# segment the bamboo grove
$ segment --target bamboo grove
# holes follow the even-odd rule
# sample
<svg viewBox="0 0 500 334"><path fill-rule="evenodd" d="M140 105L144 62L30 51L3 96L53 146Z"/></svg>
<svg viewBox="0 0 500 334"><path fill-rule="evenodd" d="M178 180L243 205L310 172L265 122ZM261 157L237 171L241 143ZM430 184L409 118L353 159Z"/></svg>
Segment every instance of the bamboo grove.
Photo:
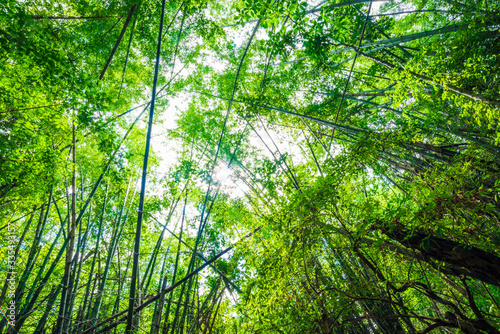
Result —
<svg viewBox="0 0 500 334"><path fill-rule="evenodd" d="M140 0L66 1L4 0L0 6L0 209L1 333L149 333L154 334L229 333L500 333L500 31L500 2L484 0L310 0L160 1Z"/></svg>

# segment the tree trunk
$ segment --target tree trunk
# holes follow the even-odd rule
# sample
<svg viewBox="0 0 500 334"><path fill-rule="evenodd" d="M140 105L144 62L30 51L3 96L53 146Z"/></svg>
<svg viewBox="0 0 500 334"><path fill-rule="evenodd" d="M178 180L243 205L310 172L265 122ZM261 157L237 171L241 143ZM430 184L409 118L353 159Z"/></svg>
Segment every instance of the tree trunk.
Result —
<svg viewBox="0 0 500 334"><path fill-rule="evenodd" d="M41 19L60 20L75 20L96 19L100 19L114 17L112 16L77 16L79 17L71 16L46 16L48 17L42 16L34 16L30 18L33 19L37 20Z"/></svg>
<svg viewBox="0 0 500 334"><path fill-rule="evenodd" d="M118 38L104 67L98 80L102 80L107 70L121 41L130 22L132 18L132 16L137 6L138 5L133 5L130 10L121 32Z"/></svg>

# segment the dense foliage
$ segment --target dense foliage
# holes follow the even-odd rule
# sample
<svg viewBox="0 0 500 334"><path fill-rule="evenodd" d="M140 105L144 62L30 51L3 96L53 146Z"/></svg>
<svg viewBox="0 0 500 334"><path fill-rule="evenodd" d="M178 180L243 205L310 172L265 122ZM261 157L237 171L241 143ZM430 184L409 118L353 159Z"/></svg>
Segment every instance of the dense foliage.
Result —
<svg viewBox="0 0 500 334"><path fill-rule="evenodd" d="M306 1L287 0L185 1L116 0L102 1L5 1L0 6L0 267L4 280L0 291L1 333L379 333L500 333L500 2L472 0Z"/></svg>

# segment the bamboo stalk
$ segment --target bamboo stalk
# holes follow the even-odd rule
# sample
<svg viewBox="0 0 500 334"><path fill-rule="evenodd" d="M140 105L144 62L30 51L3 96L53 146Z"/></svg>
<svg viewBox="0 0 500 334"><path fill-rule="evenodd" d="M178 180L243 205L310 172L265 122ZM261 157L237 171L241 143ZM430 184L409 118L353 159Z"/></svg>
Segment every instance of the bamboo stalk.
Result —
<svg viewBox="0 0 500 334"><path fill-rule="evenodd" d="M102 300L109 272L114 255L116 247L119 241L119 237L122 236L120 232L126 222L121 223L123 213L127 200L130 188L132 181L132 175L131 175L124 198L123 202L121 206L119 215L117 219L114 231L110 240L109 247L107 254L108 254L105 265L103 274L99 285L96 299L91 316L92 325L95 325L97 323L101 307Z"/></svg>
<svg viewBox="0 0 500 334"><path fill-rule="evenodd" d="M27 222L14 252L14 259L17 259L18 257L19 250L22 244L36 212L36 206L35 206ZM3 305L7 289L8 283L12 274L10 270L7 274L0 298L0 305Z"/></svg>
<svg viewBox="0 0 500 334"><path fill-rule="evenodd" d="M122 74L122 78L121 80L120 87L118 95L118 100L120 97L123 86L125 75L126 70L129 58L130 50L132 42L138 15L136 11L136 13L132 26L129 38L128 46L127 47L127 51L125 59L124 66Z"/></svg>
<svg viewBox="0 0 500 334"><path fill-rule="evenodd" d="M252 232L248 234L243 238L232 246L225 249L205 263L200 266L186 275L181 279L174 284L164 290L165 293L167 293L182 285L192 277L194 276L225 254L232 250L238 243L247 238L251 236L255 233L261 229L259 227ZM101 322L90 328L84 331L82 334L87 334L97 329L107 323L123 315L128 313L129 309L128 308L115 314ZM134 312L137 312L143 309L160 298L160 294L158 294L149 298L145 301L135 308ZM127 315L119 320L112 323L98 331L97 333L105 333L111 329L115 328L117 326L121 323L121 320L127 320Z"/></svg>
<svg viewBox="0 0 500 334"><path fill-rule="evenodd" d="M137 6L138 5L133 5L130 9L127 17L123 27L119 36L114 46L100 75L99 80L102 80L110 64L119 45L132 18L134 12Z"/></svg>
<svg viewBox="0 0 500 334"><path fill-rule="evenodd" d="M130 297L127 321L126 333L131 334L134 332L133 325L134 312L137 282L139 278L139 255L141 236L142 223L146 185L146 179L149 155L152 127L154 112L156 92L156 87L158 79L161 48L161 41L165 9L165 0L162 0L162 6L160 24L157 47L156 54L155 72L152 92L152 96L149 117L146 144L142 174L140 198L138 212L138 217L136 229L136 235L134 245L134 250L132 276L130 291Z"/></svg>

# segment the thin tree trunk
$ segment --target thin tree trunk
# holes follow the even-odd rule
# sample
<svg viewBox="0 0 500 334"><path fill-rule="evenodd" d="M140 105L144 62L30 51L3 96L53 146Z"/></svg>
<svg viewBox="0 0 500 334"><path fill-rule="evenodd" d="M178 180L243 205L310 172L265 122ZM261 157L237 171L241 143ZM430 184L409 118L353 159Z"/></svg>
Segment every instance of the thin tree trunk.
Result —
<svg viewBox="0 0 500 334"><path fill-rule="evenodd" d="M185 210L187 202L187 190L186 192L186 196L184 205L180 231L179 240L174 268L171 282L172 286L175 282L177 274L180 255L181 244L185 215ZM169 299L166 310L165 314L164 319L165 326L164 327L163 334L167 334L170 324L169 317L170 313L171 303L173 299L173 289L170 293ZM162 295L165 296L166 292L165 290L166 286L164 286L161 292Z"/></svg>
<svg viewBox="0 0 500 334"><path fill-rule="evenodd" d="M232 246L225 249L205 263L200 266L193 271L188 274L183 278L176 283L165 289L165 293L172 291L183 284L187 281L194 276L228 252L232 250L238 242ZM116 314L115 314L94 326L86 330L81 334L86 334L91 332L105 324L123 315L128 313L129 309L128 308ZM150 297L135 309L134 312L137 312L143 309L160 298L160 294L157 295ZM98 333L105 333L111 329L119 325L122 321L126 320L128 316L126 316L117 321L116 321L105 327L101 329ZM248 234L243 238L239 240L241 241L248 238L260 230L260 227Z"/></svg>
<svg viewBox="0 0 500 334"><path fill-rule="evenodd" d="M57 288L54 292L54 289L52 290L44 313L42 317L39 321L37 326L34 332L36 334L40 333L44 333L44 328L51 310L56 301L61 289L62 285L63 284L59 284L58 286L57 284Z"/></svg>
<svg viewBox="0 0 500 334"><path fill-rule="evenodd" d="M31 215L27 222L14 252L14 259L17 259L19 250L22 244L36 212L36 206L35 206ZM4 285L2 289L2 293L0 297L0 305L3 305L5 296L7 289L8 284L12 273L13 272L9 271L6 278Z"/></svg>
<svg viewBox="0 0 500 334"><path fill-rule="evenodd" d="M479 101L496 106L500 106L500 101L472 92L466 89L461 88L454 85L443 83L443 84L435 82L432 78L422 75L412 71L407 71L401 67L399 67L377 57L369 55L360 51L359 50L359 54L363 56L392 70L396 69L401 72L406 72L415 77L423 81L427 82L431 84L440 86L445 88L460 95L462 95L471 99Z"/></svg>
<svg viewBox="0 0 500 334"><path fill-rule="evenodd" d="M93 281L95 265L99 252L100 241L102 233L102 228L105 210L107 202L108 192L108 186L106 186L105 197L104 195L103 205L100 217L99 224L95 249L94 255L92 261L90 272L88 276L89 277L86 288L84 301L82 307L84 315L85 311L89 302L90 294L90 286L92 281ZM87 319L91 315L89 314L83 318ZM94 280L95 283L95 277Z"/></svg>
<svg viewBox="0 0 500 334"><path fill-rule="evenodd" d="M73 267L73 271L72 276L77 278L74 279L74 284L69 294L70 298L70 305L66 319L68 323L68 332L72 333L71 327L72 317L72 313L76 296L78 292L78 288L83 264L86 260L83 256L85 251L87 238L91 223L90 219L91 217L91 207L89 210L87 225L83 236L77 245L77 248L75 256L75 264ZM82 223L80 223L80 234L81 236ZM64 328L64 321L63 326Z"/></svg>
<svg viewBox="0 0 500 334"><path fill-rule="evenodd" d="M306 140L307 145L310 150L311 153L314 161L319 172L322 177L323 175L323 173L319 163L314 152L313 148L310 143L309 140L306 135L304 131L302 131L303 134Z"/></svg>
<svg viewBox="0 0 500 334"><path fill-rule="evenodd" d="M156 92L156 88L158 79L161 48L161 39L162 35L165 9L165 0L162 0L162 6L160 24L157 47L156 56L155 72L151 100L145 151L142 174L140 198L138 212L138 218L136 228L136 235L134 243L134 250L132 276L131 281L128 313L127 318L126 334L131 334L134 332L133 325L136 292L139 276L139 256L142 224L144 204L146 185L146 180L148 165L149 154L151 138L152 126L154 116L154 112Z"/></svg>
<svg viewBox="0 0 500 334"><path fill-rule="evenodd" d="M114 16L32 16L31 19L39 20L40 19L60 20L78 20L95 19L99 19L110 18Z"/></svg>
<svg viewBox="0 0 500 334"><path fill-rule="evenodd" d="M69 242L69 238L66 238L62 246L53 262L51 266L45 275L37 290L35 292L29 303L25 308L27 310L26 314L33 307L35 302L42 290L45 285L47 284L50 277L51 276L63 255ZM16 329L18 332L23 324L22 318L20 318L20 321L16 322ZM63 287L65 280L64 276L61 285Z"/></svg>
<svg viewBox="0 0 500 334"><path fill-rule="evenodd" d="M129 57L130 50L132 42L136 24L137 20L137 13L136 15L133 22L129 39L127 50L127 52L124 65L122 76L120 87L118 95L118 100L120 97L123 86L124 79Z"/></svg>
<svg viewBox="0 0 500 334"><path fill-rule="evenodd" d="M165 254L161 271L161 277L164 277L159 282L157 292L162 294L161 295L158 301L155 305L155 309L154 309L152 321L150 334L158 334L159 332L161 322L161 318L163 310L163 306L165 301L165 294L161 292L166 288L167 284L167 277L165 273L165 266L169 252L169 249Z"/></svg>
<svg viewBox="0 0 500 334"><path fill-rule="evenodd" d="M76 141L75 124L73 119L73 135L72 140L73 144L72 149L72 162L73 164L72 179L71 210L71 221L68 227L68 233L69 243L66 252L66 258L64 276L65 277L62 289L61 299L57 323L53 330L53 333L58 333L62 330L64 333L63 323L66 316L68 307L67 302L69 298L69 291L71 291L72 282L71 281L71 270L73 262L74 242L77 223L76 214Z"/></svg>
<svg viewBox="0 0 500 334"><path fill-rule="evenodd" d="M127 274L129 269L130 263L132 256L132 254L130 254L129 258L128 256L127 265L125 271L124 276L119 286L117 296L115 303L114 309L113 310L113 314L117 312L118 311L120 306L120 302L123 286L125 285L125 281L127 277ZM117 328L115 328L114 333L116 334Z"/></svg>
<svg viewBox="0 0 500 334"><path fill-rule="evenodd" d="M124 209L125 208L129 192L132 181L132 177L131 175L127 188L123 203L120 210L118 218L116 220L115 228L111 237L109 244L108 254L100 284L98 290L96 299L91 317L92 326L97 323L100 312L100 310L109 271L114 257L115 250L121 236L125 224L125 220L123 223L121 222Z"/></svg>
<svg viewBox="0 0 500 334"><path fill-rule="evenodd" d="M49 196L49 200L47 204L47 210L44 216L44 205L41 209L39 222L35 233L35 237L32 245L30 251L26 267L17 289L15 298L16 304L20 302L24 294L24 290L29 277L31 274L35 263L39 253L41 249L39 247L42 235L49 215L51 204L53 197L53 187L51 187L51 191ZM0 333L4 323L3 320L0 326ZM16 322L16 327L18 325Z"/></svg>
<svg viewBox="0 0 500 334"><path fill-rule="evenodd" d="M104 67L100 75L99 80L102 80L107 70L121 41L130 22L133 14L137 6L138 5L133 5L130 10L121 32L118 38Z"/></svg>

